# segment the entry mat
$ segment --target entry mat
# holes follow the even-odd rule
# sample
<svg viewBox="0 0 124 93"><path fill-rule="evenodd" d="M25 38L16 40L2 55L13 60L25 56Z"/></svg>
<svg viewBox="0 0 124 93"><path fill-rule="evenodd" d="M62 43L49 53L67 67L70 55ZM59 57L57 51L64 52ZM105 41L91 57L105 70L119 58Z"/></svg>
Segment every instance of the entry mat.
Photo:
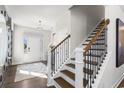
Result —
<svg viewBox="0 0 124 93"><path fill-rule="evenodd" d="M23 65L19 65L17 68L15 79L15 82L21 81L27 79L33 78L36 77L47 78L47 69L46 65L42 64L44 63L39 62L37 63L35 63Z"/></svg>

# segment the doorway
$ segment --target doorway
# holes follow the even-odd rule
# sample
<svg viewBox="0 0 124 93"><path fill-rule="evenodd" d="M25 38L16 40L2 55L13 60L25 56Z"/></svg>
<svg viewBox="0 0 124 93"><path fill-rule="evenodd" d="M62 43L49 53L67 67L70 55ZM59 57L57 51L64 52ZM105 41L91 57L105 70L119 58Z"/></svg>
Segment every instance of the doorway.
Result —
<svg viewBox="0 0 124 93"><path fill-rule="evenodd" d="M39 61L43 60L44 53L43 48L44 44L43 46L43 36L41 33L40 35L36 33L32 34L34 33L24 33L24 46L25 44L26 41L26 48L24 47L24 63L28 63L32 62Z"/></svg>

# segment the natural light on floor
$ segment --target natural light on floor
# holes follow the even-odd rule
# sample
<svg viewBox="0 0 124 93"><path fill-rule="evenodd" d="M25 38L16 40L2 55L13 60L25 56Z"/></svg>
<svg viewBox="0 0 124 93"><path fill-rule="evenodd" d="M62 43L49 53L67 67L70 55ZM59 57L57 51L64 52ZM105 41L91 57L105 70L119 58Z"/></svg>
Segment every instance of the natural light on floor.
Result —
<svg viewBox="0 0 124 93"><path fill-rule="evenodd" d="M47 75L46 75L42 73L31 72L29 71L23 70L19 70L19 73L27 75L30 75L38 77L47 78Z"/></svg>

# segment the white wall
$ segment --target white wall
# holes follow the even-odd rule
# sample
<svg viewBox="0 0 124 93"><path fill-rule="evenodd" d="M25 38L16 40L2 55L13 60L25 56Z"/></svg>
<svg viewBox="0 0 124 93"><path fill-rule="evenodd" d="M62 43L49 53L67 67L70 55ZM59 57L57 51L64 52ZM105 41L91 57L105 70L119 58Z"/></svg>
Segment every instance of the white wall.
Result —
<svg viewBox="0 0 124 93"><path fill-rule="evenodd" d="M100 21L101 18L104 18L105 13L104 6L86 5L88 6L80 5L82 6L74 6L70 9L71 13L71 49L72 51L86 38L88 34L91 30L97 23L99 21Z"/></svg>
<svg viewBox="0 0 124 93"><path fill-rule="evenodd" d="M4 10L5 11L6 10L4 6L5 5L0 5L0 10Z"/></svg>
<svg viewBox="0 0 124 93"><path fill-rule="evenodd" d="M46 60L47 58L48 45L50 41L50 36L51 32L49 31L38 31L35 29L26 27L20 26L15 25L13 35L13 64L20 64L32 61L38 61L38 58L36 58L37 53L35 56L36 57L31 57L35 55L34 54L29 56L29 55L25 58L24 52L23 39L24 33L28 34L30 37L30 38L32 37L34 38L30 39L31 41L32 42L34 41L34 43L31 43L30 43L32 47L33 51L35 51L36 45L37 43L37 46L40 46L40 44L38 41L36 44L35 40L36 42L39 38L40 40L40 34L44 35L43 36L44 41L43 39L44 46L43 49L44 47L43 55L44 53L43 58L44 59L39 59L39 61L42 60ZM41 51L40 48L39 51ZM33 44L35 43L35 45Z"/></svg>
<svg viewBox="0 0 124 93"><path fill-rule="evenodd" d="M124 65L123 65L118 68L116 68L116 18L120 18L124 23L124 10L123 12L119 6L106 6L106 11L105 15L106 13L106 18L109 18L110 19L110 23L108 27L108 33L107 31L108 35L107 34L108 43L107 41L108 45L107 44L108 48L108 52L111 52L111 56L107 64L107 66L105 70L101 81L100 82L99 87L111 87L115 85L121 77L123 75L124 71Z"/></svg>
<svg viewBox="0 0 124 93"><path fill-rule="evenodd" d="M54 43L52 44L56 45L64 39L70 32L70 11L67 11L63 12L63 14L57 18L56 23L55 30L52 32L55 33L54 40L53 38Z"/></svg>

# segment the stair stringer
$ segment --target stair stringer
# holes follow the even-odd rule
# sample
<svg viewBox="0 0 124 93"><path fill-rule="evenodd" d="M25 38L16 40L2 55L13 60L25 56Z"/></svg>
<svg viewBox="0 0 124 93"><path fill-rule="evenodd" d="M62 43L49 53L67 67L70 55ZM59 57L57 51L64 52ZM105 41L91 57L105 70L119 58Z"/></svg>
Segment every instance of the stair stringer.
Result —
<svg viewBox="0 0 124 93"><path fill-rule="evenodd" d="M97 78L93 81L96 83L92 84L93 89L94 88L98 88L103 76L103 75L108 63L111 56L112 52L107 51L109 52L106 54L105 60L103 60L103 63L98 73L100 73L95 77Z"/></svg>

